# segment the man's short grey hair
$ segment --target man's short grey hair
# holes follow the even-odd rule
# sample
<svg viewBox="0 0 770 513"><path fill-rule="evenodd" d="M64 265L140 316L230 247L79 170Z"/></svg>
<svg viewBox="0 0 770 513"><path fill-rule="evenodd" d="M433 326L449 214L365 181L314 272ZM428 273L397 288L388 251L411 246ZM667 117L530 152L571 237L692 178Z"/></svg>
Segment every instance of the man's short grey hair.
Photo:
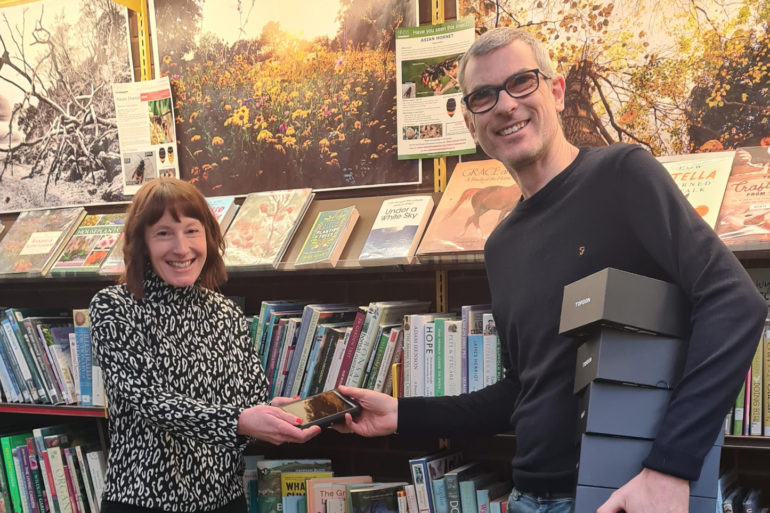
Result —
<svg viewBox="0 0 770 513"><path fill-rule="evenodd" d="M486 32L476 39L469 49L465 53L460 62L458 72L458 79L463 95L471 92L466 89L465 71L468 64L473 57L482 56L516 41L522 41L532 49L537 65L541 72L548 77L553 77L554 73L549 54L541 42L528 31L509 27L499 27Z"/></svg>

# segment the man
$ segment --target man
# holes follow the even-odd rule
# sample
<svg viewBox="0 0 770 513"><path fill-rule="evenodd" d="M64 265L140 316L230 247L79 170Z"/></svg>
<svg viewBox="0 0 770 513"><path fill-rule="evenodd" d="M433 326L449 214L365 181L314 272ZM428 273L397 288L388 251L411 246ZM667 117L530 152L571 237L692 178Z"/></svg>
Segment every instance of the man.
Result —
<svg viewBox="0 0 770 513"><path fill-rule="evenodd" d="M487 154L503 162L523 192L518 205L490 236L484 250L494 316L508 370L504 379L475 393L454 397L393 399L370 392L344 387L343 392L361 401L364 411L356 420L346 419L346 429L368 436L391 433L454 436L515 430L518 445L512 463L515 489L510 498L509 512L569 512L575 492L578 449L574 443L577 419L577 402L572 391L576 353L575 341L558 333L563 286L609 266L676 283L692 302L692 328L683 377L674 391L660 431L641 473L612 495L598 513L687 513L690 480L698 479L704 456L715 441L729 406L736 396L759 339L768 307L737 260L698 216L659 163L640 147L618 144L604 148L576 148L566 140L558 117L564 106L565 80L554 73L546 51L529 33L503 27L482 34L464 56L459 72L468 129Z"/></svg>

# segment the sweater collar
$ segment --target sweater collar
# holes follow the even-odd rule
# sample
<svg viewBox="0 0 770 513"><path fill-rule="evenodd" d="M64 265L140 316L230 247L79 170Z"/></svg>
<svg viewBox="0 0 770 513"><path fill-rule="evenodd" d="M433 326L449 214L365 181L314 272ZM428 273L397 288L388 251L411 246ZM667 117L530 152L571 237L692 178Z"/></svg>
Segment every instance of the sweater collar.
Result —
<svg viewBox="0 0 770 513"><path fill-rule="evenodd" d="M144 296L146 300L154 302L187 301L200 297L201 289L198 282L192 285L184 287L176 287L167 283L158 276L151 267L145 272L144 289Z"/></svg>

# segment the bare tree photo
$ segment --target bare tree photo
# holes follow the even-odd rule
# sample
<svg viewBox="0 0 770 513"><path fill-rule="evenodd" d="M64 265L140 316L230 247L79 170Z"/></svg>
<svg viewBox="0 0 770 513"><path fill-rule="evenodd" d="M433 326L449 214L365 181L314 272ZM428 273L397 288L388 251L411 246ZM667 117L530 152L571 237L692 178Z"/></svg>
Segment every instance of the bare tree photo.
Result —
<svg viewBox="0 0 770 513"><path fill-rule="evenodd" d="M127 10L111 0L46 0L22 6L0 9L0 194L0 213L36 208L123 201L116 119L110 83L132 81L128 41Z"/></svg>

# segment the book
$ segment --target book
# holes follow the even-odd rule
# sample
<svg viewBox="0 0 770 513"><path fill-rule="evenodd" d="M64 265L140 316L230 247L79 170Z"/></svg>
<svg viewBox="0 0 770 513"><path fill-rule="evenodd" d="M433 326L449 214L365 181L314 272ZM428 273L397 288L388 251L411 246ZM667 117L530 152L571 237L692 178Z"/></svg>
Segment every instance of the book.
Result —
<svg viewBox="0 0 770 513"><path fill-rule="evenodd" d="M499 361L500 345L495 322L492 313L485 313L483 316L483 331L482 335L483 339L483 386L487 386L496 383L499 379L498 375Z"/></svg>
<svg viewBox="0 0 770 513"><path fill-rule="evenodd" d="M398 491L403 491L403 486L407 483L373 483L369 485L350 485L348 488L348 497L349 513L398 513Z"/></svg>
<svg viewBox="0 0 770 513"><path fill-rule="evenodd" d="M338 375L333 388L346 384L352 362L355 355L362 328L368 312L368 306L359 306L354 319L350 334L348 338L340 364Z"/></svg>
<svg viewBox="0 0 770 513"><path fill-rule="evenodd" d="M306 482L307 500L307 513L345 513L347 484L363 484L372 483L372 477L363 475L361 476L349 476L326 478L316 478L310 479Z"/></svg>
<svg viewBox="0 0 770 513"><path fill-rule="evenodd" d="M770 333L768 333L768 326L766 323L763 338L763 401L764 408L763 413L763 435L770 438Z"/></svg>
<svg viewBox="0 0 770 513"><path fill-rule="evenodd" d="M283 459L279 460L265 459L257 461L258 475L257 487L258 491L258 503L260 512L274 512L282 510L281 481L280 477L282 472L331 472L331 460L325 459L299 459L295 460Z"/></svg>
<svg viewBox="0 0 770 513"><path fill-rule="evenodd" d="M258 192L247 195L225 236L226 248L224 259L226 266L252 270L276 268L297 228L298 224L309 205L314 195L311 189L295 189L289 190Z"/></svg>
<svg viewBox="0 0 770 513"><path fill-rule="evenodd" d="M657 157L669 173L679 188L699 215L707 222L712 229L715 227L734 159L735 151Z"/></svg>
<svg viewBox="0 0 770 513"><path fill-rule="evenodd" d="M123 254L123 247L124 243L123 234L122 232L98 270L98 274L108 276L113 276L122 274L125 269L125 264Z"/></svg>
<svg viewBox="0 0 770 513"><path fill-rule="evenodd" d="M74 335L76 341L77 363L77 374L79 383L76 387L79 391L80 403L84 406L93 406L92 396L93 386L92 380L93 376L93 362L91 348L91 343L89 313L88 309L74 309L73 314Z"/></svg>
<svg viewBox="0 0 770 513"><path fill-rule="evenodd" d="M476 490L494 481L496 477L494 473L490 472L471 477L466 480L461 480L459 483L461 506L463 511L479 511L478 506Z"/></svg>
<svg viewBox="0 0 770 513"><path fill-rule="evenodd" d="M74 376L72 373L72 363L69 340L69 335L74 333L74 327L71 321L64 321L61 323L53 323L49 322L39 323L37 326L38 331L47 346L49 357L55 373L59 382L60 389L62 392L64 402L70 404L77 401Z"/></svg>
<svg viewBox="0 0 770 513"><path fill-rule="evenodd" d="M473 461L455 467L445 472L444 476L447 493L447 499L449 511L455 513L463 511L461 501L460 490L459 485L461 481L469 479L484 472L484 467L479 461Z"/></svg>
<svg viewBox="0 0 770 513"><path fill-rule="evenodd" d="M47 394L52 404L59 404L64 402L60 384L56 375L53 364L48 353L46 341L41 336L38 330L38 324L42 322L59 322L64 320L61 318L51 318L45 317L30 316L22 318L22 324L24 328L25 335L28 339L29 343L36 355L36 359L40 362L41 367L40 370L46 389Z"/></svg>
<svg viewBox="0 0 770 513"><path fill-rule="evenodd" d="M244 455L244 468L243 481L244 493L249 513L259 513L258 504L258 473L257 462L266 458L261 455Z"/></svg>
<svg viewBox="0 0 770 513"><path fill-rule="evenodd" d="M763 399L763 358L764 346L763 341L764 337L761 337L751 364L751 379L750 388L745 392L750 395L749 430L749 434L753 436L762 436L763 430L763 411L762 407Z"/></svg>
<svg viewBox="0 0 770 513"><path fill-rule="evenodd" d="M469 393L468 358L468 335L483 334L483 314L491 311L491 305L487 304L477 304L475 305L463 305L461 308L462 330L461 341L461 366L462 374L461 378L462 384L462 393Z"/></svg>
<svg viewBox="0 0 770 513"><path fill-rule="evenodd" d="M770 216L766 217L770 212L770 156L764 147L739 148L735 153L726 189L715 227L716 232L726 245L747 247L751 244L770 241Z"/></svg>
<svg viewBox="0 0 770 513"><path fill-rule="evenodd" d="M0 329L2 329L0 336L3 340L7 362L11 366L12 371L15 375L15 380L21 392L24 402L41 402L37 385L23 352L21 345L15 334L11 325L11 321L6 316L4 311L0 311Z"/></svg>
<svg viewBox="0 0 770 513"><path fill-rule="evenodd" d="M462 383L462 352L463 348L462 339L462 319L436 319L436 326L443 325L443 336L440 349L443 353L443 377L440 382L443 386L442 390L437 390L437 396L439 394L447 396L463 394Z"/></svg>
<svg viewBox="0 0 770 513"><path fill-rule="evenodd" d="M746 391L746 381L744 380L738 395L735 400L734 407L734 418L732 434L733 435L739 436L743 434L744 411L744 407ZM750 374L751 369L747 370Z"/></svg>
<svg viewBox="0 0 770 513"><path fill-rule="evenodd" d="M31 433L18 433L20 434L7 435L0 437L0 451L1 453L8 485L9 494L11 499L11 507L14 512L22 511L22 501L17 474L14 465L13 450L21 446L26 446L26 439Z"/></svg>
<svg viewBox="0 0 770 513"><path fill-rule="evenodd" d="M448 500L447 501L445 478L443 477L432 480L433 494L433 500L434 504L433 513L449 513Z"/></svg>
<svg viewBox="0 0 770 513"><path fill-rule="evenodd" d="M332 472L281 472L280 475L282 506L283 513L305 513L307 510L307 500L306 481L315 478L332 478Z"/></svg>
<svg viewBox="0 0 770 513"><path fill-rule="evenodd" d="M334 268L359 217L359 213L355 206L348 207L336 210L319 212L303 244L299 254L294 262L295 267Z"/></svg>
<svg viewBox="0 0 770 513"><path fill-rule="evenodd" d="M36 509L41 512L45 513L48 507L44 483L34 440L32 436L26 438L26 450L24 455L28 462L30 478L30 485L34 491L34 496L36 503Z"/></svg>
<svg viewBox="0 0 770 513"><path fill-rule="evenodd" d="M70 207L54 209L26 211L21 213L0 242L0 276L24 276L45 275L53 264L63 248L86 214L84 207Z"/></svg>
<svg viewBox="0 0 770 513"><path fill-rule="evenodd" d="M96 274L117 242L123 230L125 219L125 213L116 214L93 214L85 216L76 230L63 249L57 260L50 269L50 274L79 273L87 273Z"/></svg>
<svg viewBox="0 0 770 513"><path fill-rule="evenodd" d="M101 504L104 487L104 480L106 469L106 464L104 451L100 449L89 451L85 454L94 488L94 494L97 505L97 510L101 510Z"/></svg>
<svg viewBox="0 0 770 513"><path fill-rule="evenodd" d="M206 197L206 200L212 212L220 227L221 233L224 235L229 227L239 208L234 196L220 196L216 197Z"/></svg>
<svg viewBox="0 0 770 513"><path fill-rule="evenodd" d="M455 167L417 250L419 261L432 261L457 260L456 255L466 253L475 253L480 256L487 237L502 219L514 208L521 196L520 190L501 162L494 160L459 162Z"/></svg>
<svg viewBox="0 0 770 513"><path fill-rule="evenodd" d="M412 264L415 260L415 251L426 226L434 205L432 196L427 195L390 198L384 200L376 217L363 248L358 257L358 262L363 266L374 266L402 264Z"/></svg>
<svg viewBox="0 0 770 513"><path fill-rule="evenodd" d="M434 508L432 480L444 477L446 471L456 467L462 463L463 456L461 452L445 451L418 458L413 458L409 460L409 465L412 478L415 488L419 510L420 513L432 513Z"/></svg>
<svg viewBox="0 0 770 513"><path fill-rule="evenodd" d="M87 451L92 451L97 449L92 445L86 445L79 444L74 447L76 457L80 468L81 477L83 482L83 487L85 491L89 510L93 513L97 513L98 511L96 504L96 500L93 480L91 476L90 470L85 456Z"/></svg>

